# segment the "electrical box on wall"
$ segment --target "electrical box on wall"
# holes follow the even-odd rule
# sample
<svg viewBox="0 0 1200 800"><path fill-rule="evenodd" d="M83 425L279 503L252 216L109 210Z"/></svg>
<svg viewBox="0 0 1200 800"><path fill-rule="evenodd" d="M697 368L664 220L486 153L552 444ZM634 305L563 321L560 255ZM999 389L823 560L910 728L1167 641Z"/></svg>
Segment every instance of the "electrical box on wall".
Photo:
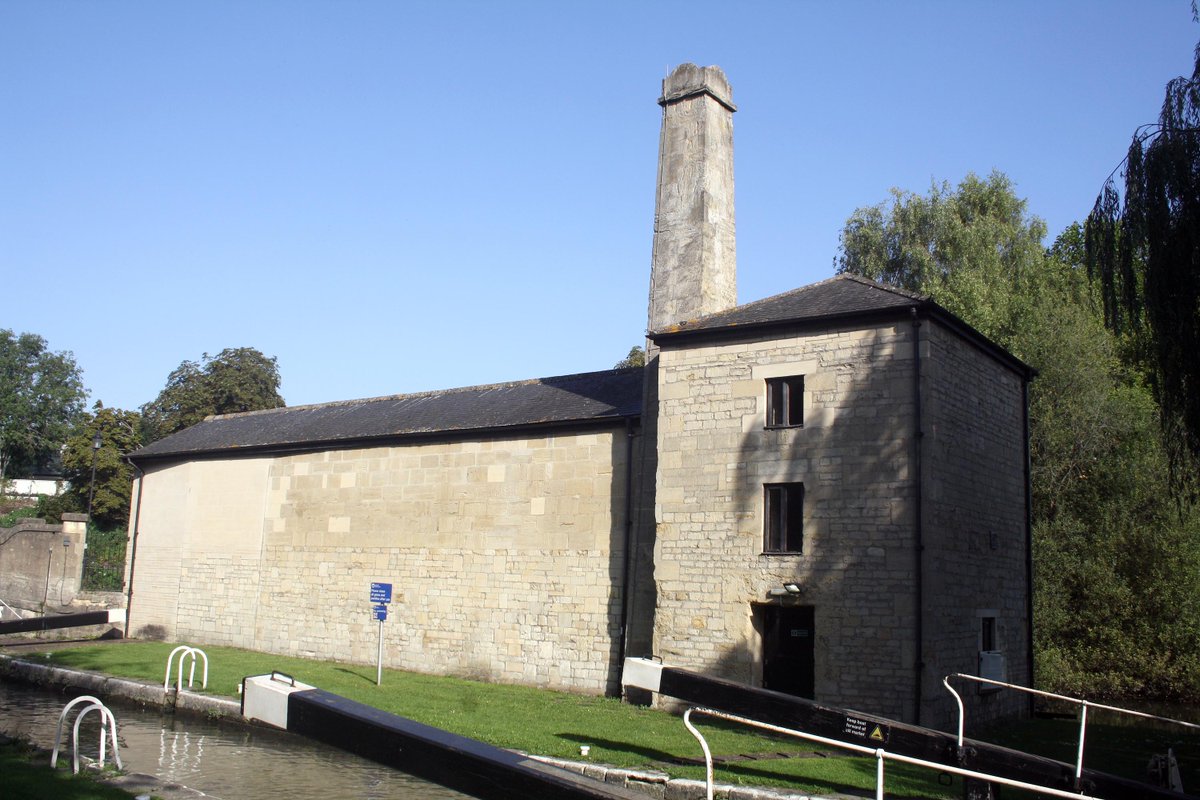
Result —
<svg viewBox="0 0 1200 800"><path fill-rule="evenodd" d="M1003 652L997 651L979 651L979 676L986 679L1003 682L1007 682L1006 658ZM981 686L981 691L989 690L998 691L998 687Z"/></svg>

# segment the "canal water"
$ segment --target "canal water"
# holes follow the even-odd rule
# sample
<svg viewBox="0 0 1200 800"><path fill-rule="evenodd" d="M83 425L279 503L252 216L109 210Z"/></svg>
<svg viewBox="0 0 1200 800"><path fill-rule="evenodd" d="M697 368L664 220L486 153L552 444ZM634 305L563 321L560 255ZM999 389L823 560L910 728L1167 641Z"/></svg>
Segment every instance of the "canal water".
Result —
<svg viewBox="0 0 1200 800"><path fill-rule="evenodd" d="M117 720L121 757L126 771L149 774L196 789L221 800L250 800L285 797L289 800L327 800L345 798L357 800L459 800L468 796L293 734L190 715L174 716L116 700L108 704ZM63 694L21 684L0 682L0 732L52 748L59 714L68 701L82 693ZM80 753L90 758L97 757L99 740L98 713L92 712L85 716L80 735ZM65 724L60 757L70 764L70 724ZM68 722L73 724L77 705Z"/></svg>

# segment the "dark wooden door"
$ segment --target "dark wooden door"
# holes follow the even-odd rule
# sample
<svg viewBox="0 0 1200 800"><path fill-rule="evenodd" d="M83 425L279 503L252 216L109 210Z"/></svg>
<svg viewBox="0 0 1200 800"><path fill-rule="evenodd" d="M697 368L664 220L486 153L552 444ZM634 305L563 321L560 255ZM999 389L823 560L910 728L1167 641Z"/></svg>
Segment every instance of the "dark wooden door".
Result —
<svg viewBox="0 0 1200 800"><path fill-rule="evenodd" d="M814 608L810 606L783 607L779 606L763 606L763 688L814 700L815 668L815 651Z"/></svg>

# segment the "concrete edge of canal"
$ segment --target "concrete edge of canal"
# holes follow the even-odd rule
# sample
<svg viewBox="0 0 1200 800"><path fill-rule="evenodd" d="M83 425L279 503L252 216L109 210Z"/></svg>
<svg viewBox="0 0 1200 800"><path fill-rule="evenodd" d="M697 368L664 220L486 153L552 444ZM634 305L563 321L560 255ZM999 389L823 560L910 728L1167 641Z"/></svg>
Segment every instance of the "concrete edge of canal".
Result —
<svg viewBox="0 0 1200 800"><path fill-rule="evenodd" d="M226 718L241 722L241 704L236 700L197 694L183 690L164 690L162 686L83 670L69 669L0 653L0 677L29 684L77 688L100 697L115 697L170 711ZM705 800L706 784L701 780L671 778L664 772L623 768L535 755L529 755L533 759L592 778L637 791L657 800ZM203 793L145 775L127 775L106 781L135 794L150 793L170 800L208 797ZM716 784L713 797L723 800L817 800L809 796L779 789Z"/></svg>

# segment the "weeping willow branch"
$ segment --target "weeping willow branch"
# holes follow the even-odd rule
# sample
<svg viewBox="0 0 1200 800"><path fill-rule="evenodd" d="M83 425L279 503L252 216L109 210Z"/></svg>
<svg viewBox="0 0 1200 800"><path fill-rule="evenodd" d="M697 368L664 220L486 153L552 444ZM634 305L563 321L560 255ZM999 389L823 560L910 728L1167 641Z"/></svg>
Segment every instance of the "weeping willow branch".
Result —
<svg viewBox="0 0 1200 800"><path fill-rule="evenodd" d="M1099 284L1107 326L1116 332L1145 337L1151 357L1151 374L1169 447L1174 449L1173 465L1181 467L1182 459L1200 456L1200 49L1198 45L1192 78L1177 78L1168 84L1158 122L1137 127L1126 157L1109 176L1085 225L1085 250L1088 275ZM1118 193L1114 180L1119 170L1124 176L1123 198Z"/></svg>

